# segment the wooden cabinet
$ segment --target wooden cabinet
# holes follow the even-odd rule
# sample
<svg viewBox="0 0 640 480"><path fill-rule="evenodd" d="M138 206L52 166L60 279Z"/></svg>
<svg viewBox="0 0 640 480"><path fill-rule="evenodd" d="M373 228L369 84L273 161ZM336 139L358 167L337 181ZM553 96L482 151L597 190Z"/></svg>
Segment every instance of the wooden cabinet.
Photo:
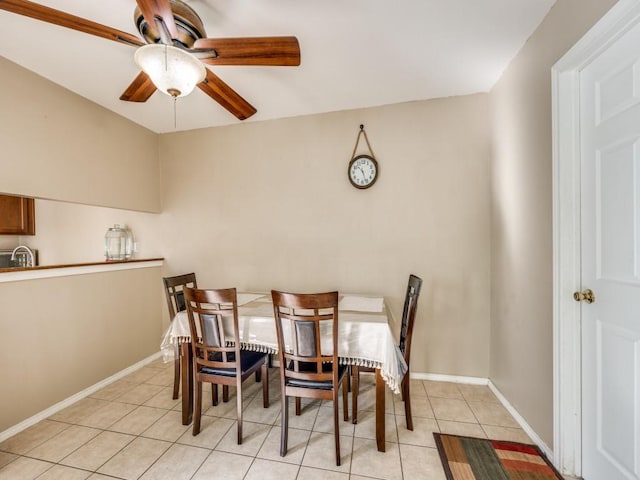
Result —
<svg viewBox="0 0 640 480"><path fill-rule="evenodd" d="M9 235L35 235L35 207L33 198L5 195L0 195L0 234Z"/></svg>

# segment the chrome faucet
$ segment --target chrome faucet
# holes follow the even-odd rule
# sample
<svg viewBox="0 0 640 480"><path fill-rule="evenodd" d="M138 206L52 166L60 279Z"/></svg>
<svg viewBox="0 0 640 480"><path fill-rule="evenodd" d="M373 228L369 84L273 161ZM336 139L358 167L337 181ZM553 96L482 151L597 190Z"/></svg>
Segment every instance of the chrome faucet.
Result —
<svg viewBox="0 0 640 480"><path fill-rule="evenodd" d="M24 250L27 256L27 261L25 267L35 267L35 256L33 251L28 247L24 245L20 245L13 249L11 257L11 261L15 261L17 252Z"/></svg>

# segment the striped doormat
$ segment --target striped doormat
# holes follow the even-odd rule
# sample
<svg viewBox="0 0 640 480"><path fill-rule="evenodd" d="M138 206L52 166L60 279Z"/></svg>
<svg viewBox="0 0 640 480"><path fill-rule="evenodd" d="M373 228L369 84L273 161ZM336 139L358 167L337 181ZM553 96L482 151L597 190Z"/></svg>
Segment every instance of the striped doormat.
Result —
<svg viewBox="0 0 640 480"><path fill-rule="evenodd" d="M546 458L537 446L520 443L476 438L453 435L434 433L435 440L445 472L447 480L562 480L562 477Z"/></svg>

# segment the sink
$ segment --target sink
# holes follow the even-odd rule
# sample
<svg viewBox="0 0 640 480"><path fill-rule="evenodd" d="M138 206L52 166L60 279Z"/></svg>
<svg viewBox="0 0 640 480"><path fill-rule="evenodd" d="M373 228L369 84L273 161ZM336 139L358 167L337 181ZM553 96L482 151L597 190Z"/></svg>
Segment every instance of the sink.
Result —
<svg viewBox="0 0 640 480"><path fill-rule="evenodd" d="M28 253L22 251L16 252L16 258L12 262L11 257L13 249L0 249L0 268L23 268L27 266ZM38 259L37 250L33 250L34 254L35 264L37 267L38 263Z"/></svg>

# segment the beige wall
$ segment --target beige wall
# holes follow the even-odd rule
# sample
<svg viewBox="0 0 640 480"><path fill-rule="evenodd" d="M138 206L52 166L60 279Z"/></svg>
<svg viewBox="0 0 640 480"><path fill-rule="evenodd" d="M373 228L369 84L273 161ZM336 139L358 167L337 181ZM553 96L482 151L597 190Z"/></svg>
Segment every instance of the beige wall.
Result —
<svg viewBox="0 0 640 480"><path fill-rule="evenodd" d="M489 133L487 121L487 94L461 97L163 135L159 141L164 198L162 235L168 272L196 271L200 287L227 287L263 291L273 288L297 291L337 290L351 292L367 292L391 296L395 313L399 317L408 276L411 272L424 278L412 353L412 371L487 377L489 356ZM369 190L355 190L346 177L347 168L360 124L364 123L381 171L379 181ZM358 153L367 152L362 141Z"/></svg>
<svg viewBox="0 0 640 480"><path fill-rule="evenodd" d="M56 278L0 283L0 303L2 310L0 317L0 336L2 343L0 350L0 384L2 388L0 415L0 432L157 352L162 331L160 322L162 305L161 268L155 267Z"/></svg>
<svg viewBox="0 0 640 480"><path fill-rule="evenodd" d="M553 442L552 262L552 142L551 119L551 67L615 2L611 0L558 0L546 18L510 65L490 94L493 151L491 166L492 181L491 272L491 359L490 378L516 409L550 447Z"/></svg>
<svg viewBox="0 0 640 480"><path fill-rule="evenodd" d="M160 211L160 197L157 160L157 135L149 131L0 57L0 143L2 150L0 157L0 193L11 193L87 204L154 212Z"/></svg>

